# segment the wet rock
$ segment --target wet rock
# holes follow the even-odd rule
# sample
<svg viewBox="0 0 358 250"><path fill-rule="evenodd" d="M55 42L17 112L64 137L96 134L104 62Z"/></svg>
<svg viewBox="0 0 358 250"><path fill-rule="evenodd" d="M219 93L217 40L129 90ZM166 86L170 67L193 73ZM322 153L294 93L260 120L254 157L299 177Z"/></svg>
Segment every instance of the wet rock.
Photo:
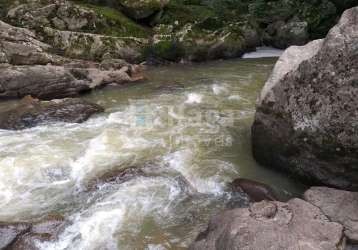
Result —
<svg viewBox="0 0 358 250"><path fill-rule="evenodd" d="M62 216L57 214L53 214L32 223L27 224L30 225L30 229L26 232L22 233L6 250L38 250L36 242L39 242L55 240L59 234L64 229L66 222Z"/></svg>
<svg viewBox="0 0 358 250"><path fill-rule="evenodd" d="M321 209L324 214L332 221L337 222L343 225L344 229L344 234L351 242L358 243L358 192L352 192L340 190L324 187L313 187L306 191L304 195L304 199L314 205Z"/></svg>
<svg viewBox="0 0 358 250"><path fill-rule="evenodd" d="M358 128L357 124L358 90L357 86L358 78L358 6L345 12L340 21L329 33L324 40L316 40L303 47L292 47L285 51L277 63L271 77L266 83L259 98L254 123L252 129L252 140L254 157L260 164L290 172L308 182L313 183L318 183L350 190L358 190L358 173L356 167L358 163Z"/></svg>
<svg viewBox="0 0 358 250"><path fill-rule="evenodd" d="M128 73L128 68L124 67L119 70L102 70L95 68L74 68L63 66L37 65L35 66L9 66L0 71L0 99L11 98L20 98L29 95L42 99L48 99L70 97L76 96L82 93L101 86L112 83L120 84L137 80L131 78Z"/></svg>
<svg viewBox="0 0 358 250"><path fill-rule="evenodd" d="M0 225L0 249L8 249L8 247L12 245L18 238L20 236L24 234L30 230L31 225L27 223L7 223L1 222Z"/></svg>
<svg viewBox="0 0 358 250"><path fill-rule="evenodd" d="M343 245L343 240L342 226L337 223L329 221L318 208L300 199L292 199L286 203L266 201L251 204L249 208L240 208L227 211L213 218L210 222L207 230L199 235L195 242L191 245L189 249L194 250L202 250L249 249L273 249L277 250L298 249L335 250L342 249Z"/></svg>
<svg viewBox="0 0 358 250"><path fill-rule="evenodd" d="M233 192L242 192L247 194L252 202L257 202L265 200L272 201L278 200L272 188L266 184L242 178L237 178L231 183L229 185Z"/></svg>
<svg viewBox="0 0 358 250"><path fill-rule="evenodd" d="M54 239L60 232L64 227L65 223L65 221L64 217L58 214L51 214L44 217L44 218L33 223L31 230L31 234L38 236L39 236L43 239L50 240Z"/></svg>
<svg viewBox="0 0 358 250"><path fill-rule="evenodd" d="M87 183L86 188L88 190L92 190L97 189L101 186L105 184L120 184L130 180L139 176L144 176L145 174L142 169L141 169L137 167L126 167L128 168L117 169L107 172L91 180Z"/></svg>
<svg viewBox="0 0 358 250"><path fill-rule="evenodd" d="M35 99L26 98L28 99L13 109L0 113L0 129L18 130L33 127L44 123L55 122L63 122L80 123L85 121L92 115L96 113L103 112L103 108L98 105L79 99L73 99L69 98L65 99L49 101L39 101Z"/></svg>

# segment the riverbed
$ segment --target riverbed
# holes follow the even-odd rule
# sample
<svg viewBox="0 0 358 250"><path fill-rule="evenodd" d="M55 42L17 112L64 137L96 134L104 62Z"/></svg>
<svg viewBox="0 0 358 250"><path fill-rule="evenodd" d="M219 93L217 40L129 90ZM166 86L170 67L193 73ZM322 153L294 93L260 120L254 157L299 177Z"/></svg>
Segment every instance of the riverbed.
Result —
<svg viewBox="0 0 358 250"><path fill-rule="evenodd" d="M69 223L56 242L38 244L41 249L55 250L140 249L185 249L206 226L211 216L228 207L231 197L226 184L239 176L270 184L281 199L285 199L302 194L303 187L288 176L260 166L254 160L251 153L250 130L254 115L256 98L278 58L252 58L211 62L203 64L166 66L148 69L147 76L149 80L140 84L130 84L122 87L110 86L93 92L83 98L102 105L107 110L82 124L48 124L21 131L0 131L0 221L30 220L54 212L64 215ZM98 183L95 188L91 187L102 175L129 167L141 169L141 173L123 182ZM4 108L11 106L10 102L0 104Z"/></svg>

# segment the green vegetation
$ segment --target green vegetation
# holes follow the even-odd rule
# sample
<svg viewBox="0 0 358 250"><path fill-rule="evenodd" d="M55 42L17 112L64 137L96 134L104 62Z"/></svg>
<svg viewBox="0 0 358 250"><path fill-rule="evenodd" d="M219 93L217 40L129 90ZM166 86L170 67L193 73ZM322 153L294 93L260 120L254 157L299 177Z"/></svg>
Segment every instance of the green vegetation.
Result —
<svg viewBox="0 0 358 250"><path fill-rule="evenodd" d="M96 33L112 36L117 36L121 37L123 36L143 38L148 38L150 33L148 29L136 23L116 9L104 6L100 6L96 5L81 3L81 5L89 9L94 11L99 16L99 20L96 24Z"/></svg>
<svg viewBox="0 0 358 250"><path fill-rule="evenodd" d="M34 18L36 22L32 27L27 19L23 19L21 14L9 22L17 26L28 27L40 33L44 27L61 30L68 28L67 20L80 20L72 25L74 32L94 33L112 37L118 37L123 40L130 39L137 41L135 50L139 49L143 56L150 57L157 57L171 61L176 61L183 59L198 61L210 59L235 57L263 43L280 48L284 48L293 44L305 44L308 40L324 37L329 30L333 26L344 9L353 6L355 1L349 0L145 0L72 0L74 4L67 13L68 17L60 17L55 24L53 18L54 13L44 18ZM49 4L49 0L0 0L0 15L5 16L8 8L25 2L29 4L33 10ZM109 42L104 45L110 47L109 51L115 51L117 46ZM77 51L81 51L80 44L73 47ZM131 43L126 47L131 48Z"/></svg>

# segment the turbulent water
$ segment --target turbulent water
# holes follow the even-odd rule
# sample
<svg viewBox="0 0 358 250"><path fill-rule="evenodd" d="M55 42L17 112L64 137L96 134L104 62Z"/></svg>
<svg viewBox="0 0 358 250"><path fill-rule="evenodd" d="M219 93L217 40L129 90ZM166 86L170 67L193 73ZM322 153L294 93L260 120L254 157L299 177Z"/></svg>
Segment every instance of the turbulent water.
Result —
<svg viewBox="0 0 358 250"><path fill-rule="evenodd" d="M210 217L227 206L230 196L226 189L226 184L238 176L254 179L270 184L282 198L287 198L301 192L300 186L284 176L259 166L252 158L250 146L250 127L253 119L255 99L273 67L275 58L260 59L245 59L196 65L163 67L149 70L148 74L149 82L123 87L108 87L84 97L105 107L107 111L82 124L49 124L22 131L0 131L0 221L26 220L44 215L50 212L58 212L64 215L70 222L57 241L49 243L38 243L41 249L55 250L66 249L82 250L115 249L179 249L187 247L200 230L204 229ZM110 182L91 187L97 178L105 173L128 167L142 168L143 173L123 183ZM12 104L1 103L3 108Z"/></svg>

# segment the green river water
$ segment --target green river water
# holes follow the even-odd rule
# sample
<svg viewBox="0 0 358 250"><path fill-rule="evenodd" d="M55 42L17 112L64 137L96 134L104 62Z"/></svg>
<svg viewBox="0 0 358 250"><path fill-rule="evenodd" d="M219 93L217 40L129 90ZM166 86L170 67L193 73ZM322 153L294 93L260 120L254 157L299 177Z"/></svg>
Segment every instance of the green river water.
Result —
<svg viewBox="0 0 358 250"><path fill-rule="evenodd" d="M61 213L69 220L69 224L56 242L38 244L41 249L55 250L142 249L185 249L195 238L199 231L205 229L209 218L227 207L230 197L225 185L237 177L254 179L271 185L283 200L301 194L303 187L285 175L260 166L254 160L251 153L250 130L254 114L256 97L273 68L276 58L261 58L213 62L195 65L179 65L149 69L147 73L149 81L118 87L110 86L82 97L106 107L106 111L82 124L49 124L21 131L0 131L0 221L12 221L36 218L52 212ZM94 189L86 188L95 178L109 172L129 167L141 167L146 174L122 183L105 183ZM3 109L13 103L1 103Z"/></svg>

